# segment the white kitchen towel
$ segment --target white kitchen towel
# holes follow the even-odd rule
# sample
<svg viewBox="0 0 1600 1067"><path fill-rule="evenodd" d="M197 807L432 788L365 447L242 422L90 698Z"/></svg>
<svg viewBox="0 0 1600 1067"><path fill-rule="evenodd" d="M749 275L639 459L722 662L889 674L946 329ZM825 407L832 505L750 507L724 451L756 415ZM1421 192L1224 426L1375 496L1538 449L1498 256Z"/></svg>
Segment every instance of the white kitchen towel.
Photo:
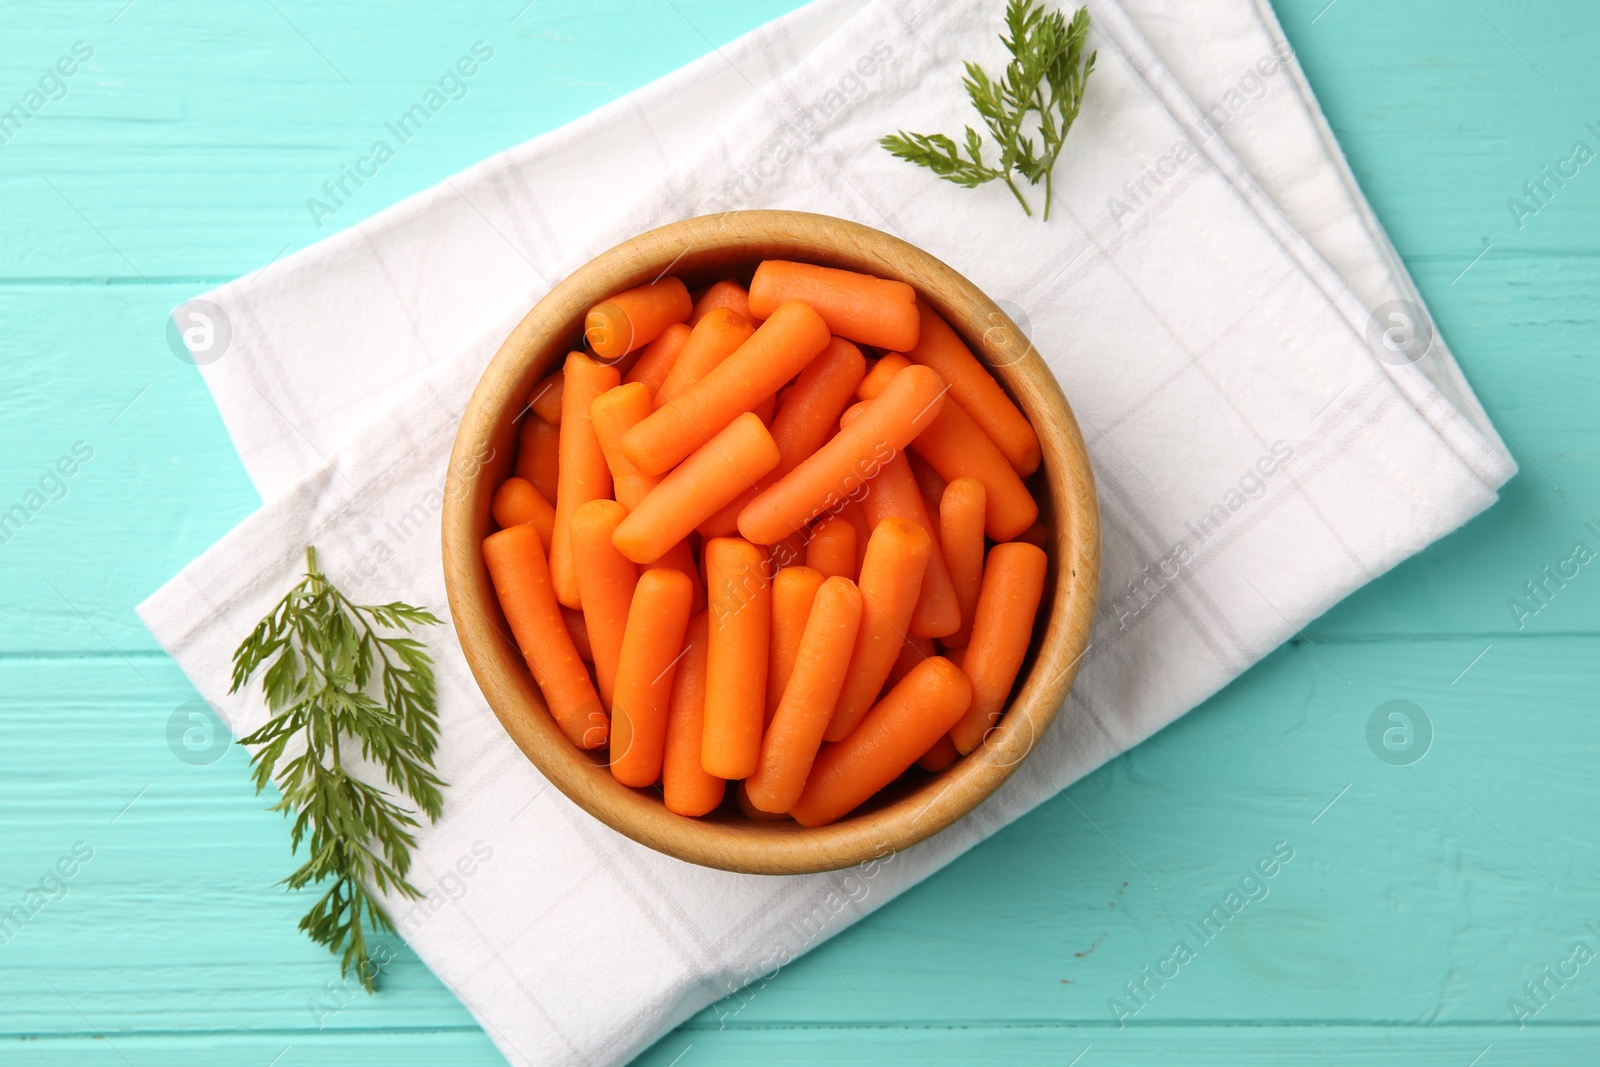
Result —
<svg viewBox="0 0 1600 1067"><path fill-rule="evenodd" d="M448 629L432 633L444 730L440 769L450 786L444 818L420 837L415 878L431 899L395 910L407 939L515 1063L617 1063L711 1000L779 967L1210 695L1338 599L1487 507L1513 467L1436 337L1426 348L1372 314L1379 303L1415 298L1352 186L1292 63L1254 65L1282 42L1269 13L1239 0L1196 5L1222 17L1181 27L1150 4L1140 16L1160 40L1220 58L1178 82L1121 7L1093 2L1099 65L1057 171L1053 220L1025 219L1004 189L962 190L882 154L873 142L890 129L956 130L971 119L959 92L961 58L999 64L996 3L876 2L823 7L837 32L807 35L806 11L727 50L730 65L779 54L747 99L626 214L601 228L535 212L543 157L533 146L485 165L468 214L529 262L455 334L437 331L450 296L416 284L471 219L439 192L430 209L381 215L343 239L337 270L314 251L210 296L233 319L233 346L206 372L267 504L140 607L147 625L239 733L266 715L257 696L226 697L231 648L295 577L304 543L317 543L323 564L352 595L444 606L437 524L445 462L461 409L491 351L544 285L595 251L655 223L732 206L820 210L891 230L953 264L1024 319L1082 421L1097 472L1104 517L1103 601L1091 650L1056 725L1009 783L968 818L920 846L841 873L793 878L746 877L692 867L653 853L600 826L541 780L488 712ZM339 439L307 433L332 411L357 412L356 390L335 371L318 370L334 393L305 388L279 329L316 344L330 311L296 280L323 269L339 281L340 315L382 302L405 323L317 350L356 377L396 357L408 362L362 430ZM218 388L223 372L260 375L250 392ZM1240 159L1274 170L1269 197ZM647 115L653 86L622 105ZM459 270L516 270L505 257ZM1274 203L1299 206L1293 225Z"/></svg>

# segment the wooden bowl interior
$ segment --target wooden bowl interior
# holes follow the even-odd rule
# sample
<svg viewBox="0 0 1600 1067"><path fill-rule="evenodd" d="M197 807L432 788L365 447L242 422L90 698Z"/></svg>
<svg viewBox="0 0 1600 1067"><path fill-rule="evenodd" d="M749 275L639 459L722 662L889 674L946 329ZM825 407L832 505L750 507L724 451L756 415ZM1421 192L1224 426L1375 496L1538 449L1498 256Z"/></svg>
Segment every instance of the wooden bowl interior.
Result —
<svg viewBox="0 0 1600 1067"><path fill-rule="evenodd" d="M636 841L691 862L748 873L804 873L851 866L905 847L944 827L991 793L1032 749L1060 705L1087 644L1098 580L1099 528L1092 476L1075 422L1052 375L1011 321L966 279L925 253L879 231L837 219L791 212L741 212L687 220L642 235L597 257L556 286L523 320L495 356L467 407L448 472L443 532L444 567L452 614L465 655L493 710L521 749L559 789L590 813ZM581 344L583 314L601 297L674 273L693 288L730 275L747 282L758 262L770 258L795 259L906 280L984 358L1039 431L1045 460L1030 482L1051 535L1046 592L1030 649L1006 716L981 747L936 776L915 768L862 808L831 826L807 829L789 820L766 822L746 818L733 804L734 785L723 808L701 820L681 817L666 810L658 791L626 788L613 779L602 755L573 748L550 717L501 614L478 546L495 527L489 511L494 489L513 470L518 424L534 386Z"/></svg>

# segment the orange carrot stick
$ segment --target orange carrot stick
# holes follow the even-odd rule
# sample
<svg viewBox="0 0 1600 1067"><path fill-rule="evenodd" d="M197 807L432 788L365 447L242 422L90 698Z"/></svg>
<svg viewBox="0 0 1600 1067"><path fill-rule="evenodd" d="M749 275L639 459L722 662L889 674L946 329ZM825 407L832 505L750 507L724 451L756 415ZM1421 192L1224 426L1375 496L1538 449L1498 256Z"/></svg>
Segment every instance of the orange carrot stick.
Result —
<svg viewBox="0 0 1600 1067"><path fill-rule="evenodd" d="M790 818L786 813L772 813L764 811L754 805L749 795L747 782L741 780L735 790L738 809L747 817L757 821L783 821Z"/></svg>
<svg viewBox="0 0 1600 1067"><path fill-rule="evenodd" d="M836 515L820 519L813 528L806 546L806 565L827 577L842 576L854 579L856 575L856 528L848 519Z"/></svg>
<svg viewBox="0 0 1600 1067"><path fill-rule="evenodd" d="M737 313L753 324L756 320L750 311L748 293L740 283L730 280L721 280L708 287L695 303L688 322L689 326L694 326L712 310L718 308L725 308Z"/></svg>
<svg viewBox="0 0 1600 1067"><path fill-rule="evenodd" d="M832 511L860 495L861 487L935 418L944 401L943 386L936 373L915 366L896 376L878 398L865 404L859 417L753 500L739 516L740 533L755 543L773 543L802 528L821 513Z"/></svg>
<svg viewBox="0 0 1600 1067"><path fill-rule="evenodd" d="M623 442L629 457L648 473L664 473L698 448L735 418L775 392L825 348L829 340L827 328L815 311L803 304L791 303L776 310L743 345L695 384L629 431Z"/></svg>
<svg viewBox="0 0 1600 1067"><path fill-rule="evenodd" d="M773 437L779 448L780 459L777 467L752 487L702 525L701 532L708 536L723 536L737 531L737 520L744 507L769 485L777 481L814 452L835 432L840 415L863 375L865 361L859 349L848 341L835 337L814 360L802 370L795 384L784 393L781 406L771 423Z"/></svg>
<svg viewBox="0 0 1600 1067"><path fill-rule="evenodd" d="M1033 626L1043 591L1047 560L1043 550L1025 543L1013 542L996 546L989 552L969 643L961 667L973 685L972 705L951 732L951 738L959 752L966 754L981 744L986 732L998 721L1031 641Z"/></svg>
<svg viewBox="0 0 1600 1067"><path fill-rule="evenodd" d="M892 351L871 362L866 373L858 384L855 396L860 400L870 400L879 395L896 374L911 363L905 357Z"/></svg>
<svg viewBox="0 0 1600 1067"><path fill-rule="evenodd" d="M1041 522L1036 522L1016 538L1016 540L1031 544L1042 549L1047 548L1049 541L1049 529Z"/></svg>
<svg viewBox="0 0 1600 1067"><path fill-rule="evenodd" d="M694 558L693 550L689 540L685 539L670 549L654 562L641 567L641 572L662 568L670 568L681 572L691 578L694 586L694 601L692 609L695 613L704 612L706 599L702 576Z"/></svg>
<svg viewBox="0 0 1600 1067"><path fill-rule="evenodd" d="M793 386L784 393L782 404L773 421L773 434L780 447L781 460L775 474L782 477L822 446L834 434L839 419L865 372L865 360L858 346L835 336L800 373Z"/></svg>
<svg viewBox="0 0 1600 1067"><path fill-rule="evenodd" d="M753 406L752 410L770 430L776 409L777 398L775 394L767 397Z"/></svg>
<svg viewBox="0 0 1600 1067"><path fill-rule="evenodd" d="M960 670L943 657L933 657L920 664L871 709L856 730L841 743L829 746L818 754L799 801L789 810L792 817L803 826L814 827L830 823L850 812L904 772L962 717L972 698L972 686Z"/></svg>
<svg viewBox="0 0 1600 1067"><path fill-rule="evenodd" d="M613 705L610 763L613 776L624 785L641 788L653 785L662 774L671 692L689 618L692 598L692 582L680 572L662 568L640 576L628 616Z"/></svg>
<svg viewBox="0 0 1600 1067"><path fill-rule="evenodd" d="M942 640L947 648L965 647L968 643L983 576L985 544L984 538L985 490L982 482L972 477L960 477L949 483L939 504L939 538L960 608L962 624L960 629Z"/></svg>
<svg viewBox="0 0 1600 1067"><path fill-rule="evenodd" d="M947 481L970 475L983 482L986 492L986 533L997 542L1014 539L1037 519L1039 510L1036 502L1006 457L984 431L960 405L947 403L933 422L911 444L911 448L923 458ZM889 376L910 365L903 357L890 353L881 360L873 375L863 382L859 392L869 398L886 386L885 368Z"/></svg>
<svg viewBox="0 0 1600 1067"><path fill-rule="evenodd" d="M569 534L571 518L578 507L590 500L609 497L612 490L611 475L593 428L590 411L593 400L602 393L621 384L618 372L613 368L596 363L581 353L571 353L567 360L564 373L563 408L561 421L555 527L550 550L550 568L558 599L568 607L581 607L581 597L573 568Z"/></svg>
<svg viewBox="0 0 1600 1067"><path fill-rule="evenodd" d="M771 812L785 812L799 800L840 692L861 619L864 600L849 578L833 577L823 582L817 592L795 654L793 668L762 743L758 770L746 781L752 805Z"/></svg>
<svg viewBox="0 0 1600 1067"><path fill-rule="evenodd" d="M918 765L928 772L937 773L954 764L961 756L947 734L943 734L917 761Z"/></svg>
<svg viewBox="0 0 1600 1067"><path fill-rule="evenodd" d="M621 447L621 437L632 427L653 411L649 388L641 382L619 385L603 393L592 402L590 410L594 432L612 477L615 499L630 512L661 479L657 476L645 474L627 458Z"/></svg>
<svg viewBox="0 0 1600 1067"><path fill-rule="evenodd" d="M516 475L529 481L549 502L555 500L558 474L559 428L531 412L525 418L519 430L519 444L515 471Z"/></svg>
<svg viewBox="0 0 1600 1067"><path fill-rule="evenodd" d="M771 590L766 571L766 551L738 538L715 538L706 543L704 551L707 574L710 617L702 761L705 772L727 779L743 779L754 771L758 761L763 722L770 637Z"/></svg>
<svg viewBox="0 0 1600 1067"><path fill-rule="evenodd" d="M885 519L900 518L917 523L928 533L932 543L926 571L909 627L909 635L924 637L943 637L958 631L961 620L960 605L941 549L936 539L939 527L929 516L919 488L903 455L897 455L883 464L877 475L869 482L867 495L861 501L867 518L875 527Z"/></svg>
<svg viewBox="0 0 1600 1067"><path fill-rule="evenodd" d="M865 517L865 513L858 500L848 500L834 514L850 523L856 530L854 575L859 576L864 562L866 550L872 531L872 527Z"/></svg>
<svg viewBox="0 0 1600 1067"><path fill-rule="evenodd" d="M637 383L645 385L649 391L653 409L656 397L662 384L666 379L686 343L691 331L690 326L683 323L674 323L666 328L661 335L644 348L639 358L624 376L624 383Z"/></svg>
<svg viewBox="0 0 1600 1067"><path fill-rule="evenodd" d="M1006 457L1016 473L1025 478L1039 467L1041 451L1037 435L1027 419L1003 390L999 383L975 357L951 327L926 304L918 299L917 305L921 326L920 339L913 348L898 348L913 362L932 368L950 387L952 397L965 410Z"/></svg>
<svg viewBox="0 0 1600 1067"><path fill-rule="evenodd" d="M904 642L933 545L925 528L906 519L889 519L876 525L868 544L859 584L865 607L843 687L825 735L827 741L839 741L850 734L877 699Z"/></svg>
<svg viewBox="0 0 1600 1067"><path fill-rule="evenodd" d="M671 324L684 322L693 310L687 289L679 278L668 276L657 281L616 295L590 309L585 317L585 340L600 361L613 361L655 340Z"/></svg>
<svg viewBox="0 0 1600 1067"><path fill-rule="evenodd" d="M788 567L804 565L806 529L797 531L789 537L768 547L771 564L770 570L776 570Z"/></svg>
<svg viewBox="0 0 1600 1067"><path fill-rule="evenodd" d="M576 510L570 524L574 567L582 599L582 610L594 657L597 683L603 707L611 711L625 628L639 575L637 568L612 545L612 535L627 513L618 502L608 500L588 501Z"/></svg>
<svg viewBox="0 0 1600 1067"><path fill-rule="evenodd" d="M734 352L754 333L754 327L747 318L727 309L714 309L695 326L659 390L656 402L657 407L665 405L702 379Z"/></svg>
<svg viewBox="0 0 1600 1067"><path fill-rule="evenodd" d="M684 538L697 526L777 464L779 451L767 429L753 413L745 412L663 478L640 502L616 530L615 544L623 554L639 563L652 563Z"/></svg>
<svg viewBox="0 0 1600 1067"><path fill-rule="evenodd" d="M519 477L510 477L497 488L492 501L491 510L496 522L503 528L532 522L540 533L541 543L548 543L552 535L554 523L554 510L548 501L531 482Z"/></svg>
<svg viewBox="0 0 1600 1067"><path fill-rule="evenodd" d="M936 514L944 491L948 484L947 480L924 459L916 450L914 441L912 446L907 452L907 458L922 494L930 514Z"/></svg>
<svg viewBox="0 0 1600 1067"><path fill-rule="evenodd" d="M886 680L886 686L892 688L916 666L926 659L937 654L934 640L929 638L909 637L902 645Z"/></svg>
<svg viewBox="0 0 1600 1067"><path fill-rule="evenodd" d="M585 620L581 611L561 606L561 613L569 634L580 657L588 663L593 664L594 656L587 632Z"/></svg>
<svg viewBox="0 0 1600 1067"><path fill-rule="evenodd" d="M663 794L666 807L675 813L687 816L701 816L721 805L727 782L705 772L702 763L702 740L706 686L708 616L702 611L690 620L686 631L682 657L677 664L670 700L662 775Z"/></svg>
<svg viewBox="0 0 1600 1067"><path fill-rule="evenodd" d="M909 284L838 269L788 261L766 260L757 267L749 292L750 311L759 318L770 314L785 301L802 301L815 308L827 323L831 332L859 343L900 351L917 344L920 326L915 304L915 292Z"/></svg>
<svg viewBox="0 0 1600 1067"><path fill-rule="evenodd" d="M553 590L542 543L534 526L525 523L494 533L483 541L484 558L502 610L520 649L555 721L573 744L585 750L606 744L608 732L607 719L587 670L569 635Z"/></svg>
<svg viewBox="0 0 1600 1067"><path fill-rule="evenodd" d="M770 724L790 677L816 594L824 582L826 576L806 566L791 566L780 569L772 580L772 614L765 712L765 723Z"/></svg>
<svg viewBox="0 0 1600 1067"><path fill-rule="evenodd" d="M564 369L555 372L537 383L529 396L528 403L534 414L553 425L559 425L562 418L564 387Z"/></svg>

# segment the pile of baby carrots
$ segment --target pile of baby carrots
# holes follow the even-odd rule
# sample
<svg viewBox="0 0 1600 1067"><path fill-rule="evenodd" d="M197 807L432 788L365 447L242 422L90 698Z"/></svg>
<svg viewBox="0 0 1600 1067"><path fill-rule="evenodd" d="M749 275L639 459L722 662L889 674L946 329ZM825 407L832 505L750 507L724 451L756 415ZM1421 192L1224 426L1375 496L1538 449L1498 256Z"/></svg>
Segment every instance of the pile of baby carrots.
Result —
<svg viewBox="0 0 1600 1067"><path fill-rule="evenodd" d="M509 627L558 725L581 750L607 747L611 772L625 786L660 789L670 811L701 816L723 805L729 781L746 815L819 826L844 817L913 766L937 773L977 747L1001 716L1031 640L1046 578L1045 532L1026 480L1042 461L1039 439L1025 417L954 331L904 283L806 263L769 260L757 267L748 287L723 279L694 296L676 276L616 294L586 313L585 346L533 390L521 428L515 474L498 487L491 507L500 529L483 541L484 558Z"/></svg>

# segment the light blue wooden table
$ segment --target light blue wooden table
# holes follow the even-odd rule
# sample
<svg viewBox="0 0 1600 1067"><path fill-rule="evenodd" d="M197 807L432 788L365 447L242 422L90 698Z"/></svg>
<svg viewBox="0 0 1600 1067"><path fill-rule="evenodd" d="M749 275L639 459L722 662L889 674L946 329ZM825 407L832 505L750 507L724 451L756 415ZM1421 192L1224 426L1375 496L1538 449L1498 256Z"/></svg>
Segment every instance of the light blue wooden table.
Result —
<svg viewBox="0 0 1600 1067"><path fill-rule="evenodd" d="M1346 151L1471 379L1523 465L1494 510L1342 604L1203 707L749 994L706 1011L646 1053L645 1064L844 1063L1192 1064L1405 1062L1456 1067L1600 1063L1600 962L1573 963L1577 943L1600 953L1600 654L1600 563L1591 563L1519 620L1507 604L1582 543L1600 548L1600 342L1600 162L1589 163L1519 221L1507 202L1581 140L1600 150L1600 13L1591 2L1279 0L1278 11ZM137 621L131 607L258 504L198 376L166 349L163 316L179 301L318 239L304 202L389 112L475 38L493 42L498 60L446 122L434 123L330 222L341 228L481 158L590 110L793 6L788 0L552 0L423 4L61 0L0 8L0 109L22 99L64 55L93 53L0 148L0 511L44 483L45 505L0 547L0 912L22 902L64 856L73 877L45 884L55 898L0 942L0 1063L26 1065L496 1064L499 1057L459 1003L407 952L377 997L357 997L319 1030L307 1003L335 973L332 960L293 929L303 905L272 887L288 863L286 825L251 794L238 751L207 767L178 762L164 739L169 715L195 694ZM1206 911L1280 841L1294 853L1259 899L1119 1029L1106 1004L1166 955L1182 924ZM1422 707L1435 735L1426 758L1406 767L1380 762L1366 740L1373 710L1399 698ZM45 474L77 448L80 463L59 486Z"/></svg>

